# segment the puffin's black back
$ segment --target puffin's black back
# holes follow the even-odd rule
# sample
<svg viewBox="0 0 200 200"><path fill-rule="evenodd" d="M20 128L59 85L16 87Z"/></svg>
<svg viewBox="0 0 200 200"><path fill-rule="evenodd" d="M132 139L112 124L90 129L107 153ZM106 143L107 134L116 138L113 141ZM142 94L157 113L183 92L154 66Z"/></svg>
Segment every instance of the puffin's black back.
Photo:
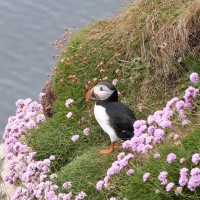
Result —
<svg viewBox="0 0 200 200"><path fill-rule="evenodd" d="M109 122L111 126L112 127L113 127L116 132L117 136L122 139L125 140L132 138L134 135L134 133L133 124L136 119L132 111L132 110L122 103L120 101L116 100L116 95L114 94L111 99L109 99L102 101L97 101L96 104L99 105L103 106L106 110L106 112L109 117ZM113 98L115 98L115 101L112 101Z"/></svg>
<svg viewBox="0 0 200 200"><path fill-rule="evenodd" d="M115 130L117 134L118 137L124 140L126 140L131 138L134 136L134 132L133 125L134 121L136 120L132 110L122 103L118 101L116 102L112 102L108 103L105 107L106 108L106 112L110 118L109 120L110 124Z"/></svg>

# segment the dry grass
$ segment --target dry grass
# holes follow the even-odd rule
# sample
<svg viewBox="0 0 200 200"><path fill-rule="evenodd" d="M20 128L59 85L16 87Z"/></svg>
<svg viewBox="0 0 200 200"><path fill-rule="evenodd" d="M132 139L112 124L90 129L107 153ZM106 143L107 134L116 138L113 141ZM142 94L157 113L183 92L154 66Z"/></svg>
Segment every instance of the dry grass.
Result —
<svg viewBox="0 0 200 200"><path fill-rule="evenodd" d="M178 54L186 53L197 57L199 53L200 41L199 35L200 31L200 0L193 1L191 0L184 1L180 0L174 1L159 1L137 0L129 5L127 5L123 11L111 19L107 20L107 25L102 27L102 29L91 29L91 38L97 39L108 35L112 36L109 42L121 46L120 53L125 53L125 59L133 59L135 55L135 48L138 44L133 43L137 43L137 39L140 46L140 52L141 58L146 58L147 54L154 60L156 64L162 63L164 68L163 71L169 71L171 64L169 61L174 60L176 61Z"/></svg>
<svg viewBox="0 0 200 200"><path fill-rule="evenodd" d="M52 106L56 99L55 95L53 91L52 82L53 76L51 76L51 79L47 81L44 85L43 89L42 90L43 93L46 93L46 95L42 98L41 103L43 107L43 111L46 116L50 117L54 114Z"/></svg>
<svg viewBox="0 0 200 200"><path fill-rule="evenodd" d="M145 104L144 100L151 96L158 96L159 90L163 95L167 94L166 100L171 92L171 96L178 94L175 88L181 83L178 80L187 71L189 71L189 66L184 62L186 58L190 56L194 59L199 59L200 49L200 0L179 0L175 1L171 0L167 1L153 0L136 0L125 7L125 9L120 13L108 20L93 25L90 30L90 39L92 42L97 41L103 38L107 38L102 46L111 46L115 45L115 54L108 62L116 62L126 70L127 68L131 66L133 72L123 78L126 80L130 80L127 87L133 88L135 83L140 89L138 99L133 103L137 103L137 108L141 104ZM139 83L134 76L143 69L142 77L140 73L137 77L139 77ZM135 68L135 59L140 58L140 64Z"/></svg>

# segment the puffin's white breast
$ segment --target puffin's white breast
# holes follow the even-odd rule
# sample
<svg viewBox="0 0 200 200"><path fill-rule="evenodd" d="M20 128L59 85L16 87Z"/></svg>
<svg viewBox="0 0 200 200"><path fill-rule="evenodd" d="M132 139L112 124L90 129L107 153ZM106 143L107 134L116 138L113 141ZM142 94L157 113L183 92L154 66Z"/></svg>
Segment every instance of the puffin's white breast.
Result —
<svg viewBox="0 0 200 200"><path fill-rule="evenodd" d="M97 105L95 104L94 110L94 114L97 121L101 127L109 136L111 140L111 142L114 142L119 140L121 138L118 138L114 129L110 126L109 121L109 117L106 112L105 108L99 105Z"/></svg>

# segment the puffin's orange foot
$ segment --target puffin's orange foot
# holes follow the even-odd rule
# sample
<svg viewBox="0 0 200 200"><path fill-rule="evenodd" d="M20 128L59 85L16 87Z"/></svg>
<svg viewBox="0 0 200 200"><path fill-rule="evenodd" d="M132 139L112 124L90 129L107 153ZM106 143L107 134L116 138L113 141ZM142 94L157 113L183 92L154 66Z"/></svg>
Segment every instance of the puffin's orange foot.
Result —
<svg viewBox="0 0 200 200"><path fill-rule="evenodd" d="M105 150L101 150L100 149L99 154L108 154L114 151L114 143L112 143L109 149Z"/></svg>
<svg viewBox="0 0 200 200"><path fill-rule="evenodd" d="M115 150L108 149L106 150L101 150L100 149L99 154L108 154L114 151Z"/></svg>

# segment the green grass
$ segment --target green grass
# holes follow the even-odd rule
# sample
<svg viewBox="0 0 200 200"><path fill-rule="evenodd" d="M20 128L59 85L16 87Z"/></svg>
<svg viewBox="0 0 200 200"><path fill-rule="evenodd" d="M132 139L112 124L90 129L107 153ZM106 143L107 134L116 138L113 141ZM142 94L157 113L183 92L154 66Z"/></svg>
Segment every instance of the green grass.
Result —
<svg viewBox="0 0 200 200"><path fill-rule="evenodd" d="M174 27L176 28L178 21L184 13L183 11L192 1L188 0L182 1L153 1L149 4L147 0L136 1L136 5L132 4L120 14L112 19L93 23L83 28L70 40L56 65L57 70L53 73L53 90L56 97L53 107L54 115L36 129L31 132L32 136L29 140L29 144L37 153L37 160L48 158L51 155L56 155L56 160L52 166L52 172L58 173L59 176L57 182L61 186L64 181L72 181L74 194L83 189L88 195L88 199L108 199L113 196L117 196L121 199L127 195L127 199L157 199L176 198L170 194L166 196L154 193L155 186L150 182L144 184L141 179L142 173L146 170L151 170L153 175L157 176L158 170L160 170L165 156L171 150L175 151L181 155L185 155L190 153L188 144L190 140L192 149L198 148L197 135L192 138L199 130L195 132L187 139L183 143L187 146L185 150L165 145L159 151L163 154L161 159L157 161L151 158L146 164L139 159L136 164L141 165L137 169L138 173L132 177L126 177L125 172L113 179L111 190L99 192L95 188L96 182L104 177L108 168L116 158L116 155L118 151L112 154L103 156L98 155L98 150L109 147L109 137L101 129L93 117L93 110L94 102L86 102L85 97L87 90L85 85L92 87L96 84L88 85L88 81L93 81L94 78L102 79L107 77L109 82L116 78L120 81L116 88L124 95L119 99L130 107L135 113L138 119L144 119L158 109L162 108L169 99L175 95L179 96L187 86L187 79L189 73L194 70L198 72L200 64L198 58L189 51L180 50L173 52L170 47L160 52L157 47L159 42L164 43L167 37L163 39L152 40L153 35L164 28ZM66 108L65 101L71 97L75 101L72 107ZM83 135L83 130L87 127L91 128L91 134L87 137ZM80 134L80 139L74 143L71 141L71 137L76 134ZM76 75L78 81L74 84L69 77L71 75ZM66 114L73 111L73 117L69 119L66 118ZM104 74L99 71L101 69L107 69L108 73ZM116 75L116 69L120 69L121 75ZM176 62L179 57L183 57L181 63ZM105 66L99 67L100 62L103 62ZM166 169L170 169L171 166L165 165ZM151 25L156 29L150 31ZM169 38L169 44L173 43ZM60 61L64 58L64 62Z"/></svg>

